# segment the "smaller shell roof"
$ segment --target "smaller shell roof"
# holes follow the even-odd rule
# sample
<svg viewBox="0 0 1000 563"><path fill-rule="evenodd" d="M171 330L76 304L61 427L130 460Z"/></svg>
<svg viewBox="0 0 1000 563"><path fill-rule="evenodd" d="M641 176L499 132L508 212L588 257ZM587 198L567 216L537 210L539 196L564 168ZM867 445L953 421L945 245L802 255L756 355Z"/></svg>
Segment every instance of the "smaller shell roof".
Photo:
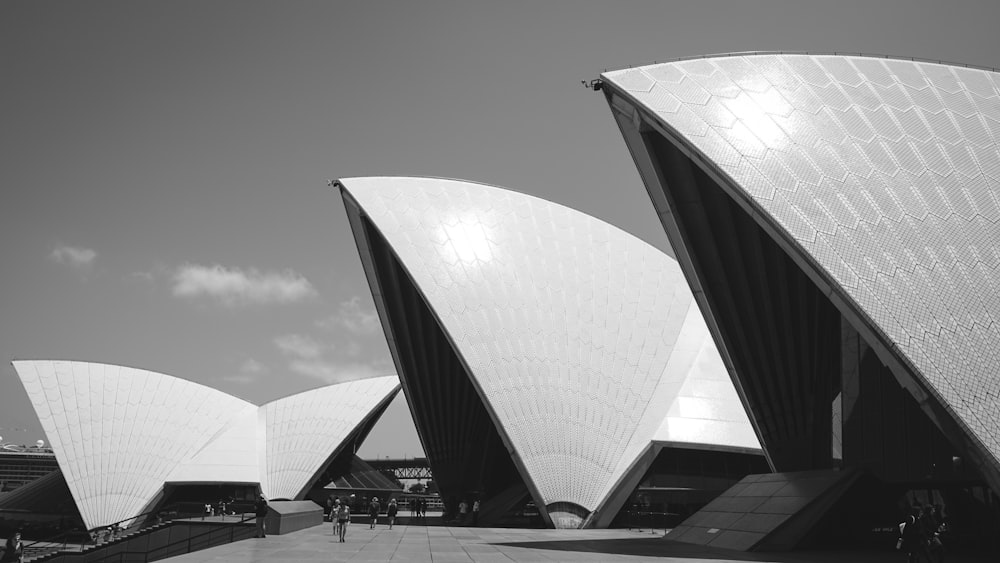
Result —
<svg viewBox="0 0 1000 563"><path fill-rule="evenodd" d="M678 444L714 443L759 451L759 445L677 264L666 254L633 236L593 217L539 198L483 184L435 178L373 177L341 179L340 185L387 242L453 342L497 426L522 465L523 477L537 488L543 503L570 502L593 512L604 501L641 453L650 447L663 424L665 440ZM726 383L717 387L716 418L710 408L671 409L690 376L704 378L701 367ZM702 361L702 355L715 353L716 364ZM730 432L738 419L742 431ZM705 423L684 425L681 419Z"/></svg>
<svg viewBox="0 0 1000 563"><path fill-rule="evenodd" d="M902 360L950 408L996 464L1000 458L1000 379L994 372L1000 361L1000 174L1000 72L943 64L866 56L765 54L688 60L604 73L610 91L644 110L664 135L695 154L737 199L754 211L815 267Z"/></svg>
<svg viewBox="0 0 1000 563"><path fill-rule="evenodd" d="M168 482L259 482L269 498L292 498L300 494L345 439L397 393L400 387L396 375L336 384L283 398L260 407L214 389L186 380L146 370L89 362L36 360L12 362L41 423L81 515L89 529L117 522L142 513Z"/></svg>

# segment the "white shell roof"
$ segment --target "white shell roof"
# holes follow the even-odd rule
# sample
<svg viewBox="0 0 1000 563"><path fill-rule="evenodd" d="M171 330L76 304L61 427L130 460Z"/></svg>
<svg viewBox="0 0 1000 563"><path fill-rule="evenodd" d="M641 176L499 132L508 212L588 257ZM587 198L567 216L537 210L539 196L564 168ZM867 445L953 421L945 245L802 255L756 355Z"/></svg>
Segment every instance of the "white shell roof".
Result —
<svg viewBox="0 0 1000 563"><path fill-rule="evenodd" d="M269 498L296 498L317 477L316 472L328 462L331 455L374 411L394 396L401 387L397 376L386 376L346 382L300 393L268 403L260 408L266 430L266 485L264 489Z"/></svg>
<svg viewBox="0 0 1000 563"><path fill-rule="evenodd" d="M571 502L592 511L600 505L641 453L659 438L677 444L713 444L757 451L760 447L728 376L705 326L677 264L665 254L633 236L595 218L551 202L496 187L453 180L425 178L374 177L339 180L394 251L450 337L499 428L544 503ZM687 388L691 406L701 401L705 408L676 406ZM713 382L686 386L688 377ZM715 353L715 364L701 355ZM697 335L685 334L694 325Z"/></svg>
<svg viewBox="0 0 1000 563"><path fill-rule="evenodd" d="M338 447L373 411L390 399L399 389L398 377L390 376L337 384L281 399L260 407L203 385L150 371L97 363L66 361L14 361L14 365L56 455L57 461L88 529L120 521L148 510L166 482L261 482L263 492L270 498L293 498L301 493Z"/></svg>
<svg viewBox="0 0 1000 563"><path fill-rule="evenodd" d="M1000 216L1000 73L934 63L855 56L770 54L688 60L605 73L604 78L654 115L662 126L712 162L747 202L771 220L833 280L925 379L996 460L1000 455L1000 350Z"/></svg>

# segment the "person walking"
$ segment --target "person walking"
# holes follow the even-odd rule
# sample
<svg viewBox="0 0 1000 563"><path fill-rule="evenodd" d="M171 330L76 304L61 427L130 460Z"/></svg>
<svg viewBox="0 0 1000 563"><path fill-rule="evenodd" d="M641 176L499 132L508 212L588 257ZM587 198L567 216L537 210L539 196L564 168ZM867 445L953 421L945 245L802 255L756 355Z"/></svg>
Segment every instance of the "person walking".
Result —
<svg viewBox="0 0 1000 563"><path fill-rule="evenodd" d="M347 525L350 521L350 508L347 502L340 503L338 499L337 506L337 510L336 519L339 538L339 542L345 542L345 538Z"/></svg>
<svg viewBox="0 0 1000 563"><path fill-rule="evenodd" d="M915 505L911 508L911 513L900 525L900 530L901 548L907 555L907 563L916 563L929 560L925 536L923 532L921 520L921 511L919 506Z"/></svg>
<svg viewBox="0 0 1000 563"><path fill-rule="evenodd" d="M328 498L329 510L329 518L332 524L333 535L338 537L339 533L338 529L339 526L337 514L339 513L340 500L332 495Z"/></svg>
<svg viewBox="0 0 1000 563"><path fill-rule="evenodd" d="M473 526L478 526L478 517L481 505L478 498L473 502L472 510Z"/></svg>
<svg viewBox="0 0 1000 563"><path fill-rule="evenodd" d="M466 520L468 512L468 504L464 498L460 502L458 510L459 514L459 519L458 517L459 524L466 524Z"/></svg>
<svg viewBox="0 0 1000 563"><path fill-rule="evenodd" d="M373 497L369 505L370 529L374 529L377 523L378 514L379 514L381 507L377 497Z"/></svg>
<svg viewBox="0 0 1000 563"><path fill-rule="evenodd" d="M927 503L924 509L921 519L921 530L925 536L925 542L927 546L927 556L929 562L938 563L943 563L944 559L944 547L940 537L940 523L937 517L935 507Z"/></svg>
<svg viewBox="0 0 1000 563"><path fill-rule="evenodd" d="M264 495L262 493L255 503L254 507L256 518L256 525L255 538L262 538L266 537L265 530L265 518L268 512L268 504Z"/></svg>
<svg viewBox="0 0 1000 563"><path fill-rule="evenodd" d="M392 499L391 498L387 507L387 516L390 530L393 528L394 522L398 511L397 502L395 498Z"/></svg>
<svg viewBox="0 0 1000 563"><path fill-rule="evenodd" d="M2 559L0 561L14 563L23 563L23 554L24 546L21 540L21 533L19 529L14 535L7 539Z"/></svg>

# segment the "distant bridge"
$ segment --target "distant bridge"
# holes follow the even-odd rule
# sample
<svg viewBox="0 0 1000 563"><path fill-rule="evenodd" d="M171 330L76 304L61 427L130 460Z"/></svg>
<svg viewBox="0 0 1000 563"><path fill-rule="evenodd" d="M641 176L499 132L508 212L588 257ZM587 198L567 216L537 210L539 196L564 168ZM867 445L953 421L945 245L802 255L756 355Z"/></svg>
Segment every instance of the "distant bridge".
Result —
<svg viewBox="0 0 1000 563"><path fill-rule="evenodd" d="M381 472L393 475L398 480L404 479L419 480L432 480L433 478L429 464L426 457L420 457L416 458L411 458L393 459L387 458L371 460L363 460L373 468Z"/></svg>

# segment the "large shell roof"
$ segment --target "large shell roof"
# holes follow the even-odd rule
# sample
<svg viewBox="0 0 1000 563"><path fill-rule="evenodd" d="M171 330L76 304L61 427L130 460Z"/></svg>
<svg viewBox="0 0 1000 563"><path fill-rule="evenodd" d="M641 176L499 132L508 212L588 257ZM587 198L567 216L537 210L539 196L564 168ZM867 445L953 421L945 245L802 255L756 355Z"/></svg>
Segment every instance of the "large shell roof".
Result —
<svg viewBox="0 0 1000 563"><path fill-rule="evenodd" d="M545 503L570 502L594 511L636 460L654 441L758 450L760 446L677 263L663 252L611 225L561 205L505 189L462 181L426 178L377 177L344 179L339 181L390 246L451 339L494 418Z"/></svg>
<svg viewBox="0 0 1000 563"><path fill-rule="evenodd" d="M856 56L771 54L695 59L605 73L604 78L651 113L664 131L713 164L741 198L775 225L786 239L801 248L848 297L956 413L995 458L1000 457L1000 325L1000 151L1000 73L934 63Z"/></svg>
<svg viewBox="0 0 1000 563"><path fill-rule="evenodd" d="M14 361L14 365L56 455L57 461L88 529L113 523L140 514L156 497L166 482L259 482L268 498L293 498L301 493L335 450L370 414L399 391L398 377L391 376L340 383L280 399L259 407L217 390L179 378L140 369L96 363L69 361Z"/></svg>

